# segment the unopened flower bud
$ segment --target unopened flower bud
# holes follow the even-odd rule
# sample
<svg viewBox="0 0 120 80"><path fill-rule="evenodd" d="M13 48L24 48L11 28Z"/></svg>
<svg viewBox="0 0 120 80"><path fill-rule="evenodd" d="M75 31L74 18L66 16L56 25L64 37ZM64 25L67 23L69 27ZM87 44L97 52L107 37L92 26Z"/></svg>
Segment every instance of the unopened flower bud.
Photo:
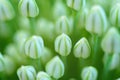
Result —
<svg viewBox="0 0 120 80"><path fill-rule="evenodd" d="M87 67L85 67L82 72L81 74L82 80L97 80L97 76L98 74L96 68L95 68L91 66Z"/></svg>
<svg viewBox="0 0 120 80"><path fill-rule="evenodd" d="M69 19L65 16L61 16L57 21L56 23L55 30L57 34L66 33L66 34L70 34L72 32L72 28L73 26L71 22L70 23L70 19Z"/></svg>
<svg viewBox="0 0 120 80"><path fill-rule="evenodd" d="M112 27L113 28L110 28L103 38L101 44L101 46L104 52L107 53L119 53L120 51L119 47L120 49L120 37L119 33L116 28Z"/></svg>
<svg viewBox="0 0 120 80"><path fill-rule="evenodd" d="M37 76L37 80L52 80L50 76L46 73L42 71L38 73Z"/></svg>
<svg viewBox="0 0 120 80"><path fill-rule="evenodd" d="M32 36L32 37L25 41L24 48L25 54L31 58L36 59L40 57L43 53L44 47L44 43L42 37L38 36Z"/></svg>
<svg viewBox="0 0 120 80"><path fill-rule="evenodd" d="M78 58L82 57L83 58L88 58L90 56L91 50L90 46L87 39L85 38L80 39L75 45L74 48L74 56Z"/></svg>
<svg viewBox="0 0 120 80"><path fill-rule="evenodd" d="M21 66L17 71L17 73L19 80L36 80L36 72L33 66Z"/></svg>
<svg viewBox="0 0 120 80"><path fill-rule="evenodd" d="M64 74L64 65L60 58L57 56L54 57L54 58L47 63L46 68L45 68L47 73L54 78L57 79L61 78Z"/></svg>
<svg viewBox="0 0 120 80"><path fill-rule="evenodd" d="M67 6L77 11L78 11L85 6L86 2L86 0L67 0Z"/></svg>
<svg viewBox="0 0 120 80"><path fill-rule="evenodd" d="M120 12L119 14L120 10L120 3L116 3L118 4L115 4L112 8L110 12L110 17L111 23L115 26L116 26L120 27L120 18L119 20L120 16Z"/></svg>
<svg viewBox="0 0 120 80"><path fill-rule="evenodd" d="M1 52L0 53L0 72L4 71L4 64L5 66L4 62L4 58Z"/></svg>
<svg viewBox="0 0 120 80"><path fill-rule="evenodd" d="M23 16L30 17L34 17L38 16L39 12L39 9L37 5L35 0L20 0L18 7L20 12Z"/></svg>
<svg viewBox="0 0 120 80"><path fill-rule="evenodd" d="M59 53L60 55L65 56L69 55L71 51L72 46L72 42L70 38L68 38L70 37L65 34L63 33L57 37L55 41L55 51Z"/></svg>
<svg viewBox="0 0 120 80"><path fill-rule="evenodd" d="M101 6L96 5L95 7L94 5L88 14L88 16L86 22L86 30L91 33L94 34L96 34L100 36L101 35L106 31L107 27L107 20L105 12Z"/></svg>
<svg viewBox="0 0 120 80"><path fill-rule="evenodd" d="M13 8L10 2L8 1L10 0L0 0L0 19L1 21L10 20L15 16L15 13Z"/></svg>

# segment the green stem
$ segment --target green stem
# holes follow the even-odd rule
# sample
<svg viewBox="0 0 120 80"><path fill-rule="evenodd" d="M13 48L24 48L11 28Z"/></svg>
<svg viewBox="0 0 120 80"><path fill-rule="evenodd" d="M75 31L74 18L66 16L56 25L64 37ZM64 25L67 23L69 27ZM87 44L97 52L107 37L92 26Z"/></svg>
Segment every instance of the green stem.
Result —
<svg viewBox="0 0 120 80"><path fill-rule="evenodd" d="M108 76L110 67L110 65L112 58L112 54L106 56L108 56L108 57L105 62L103 72L103 79L101 80L108 80Z"/></svg>
<svg viewBox="0 0 120 80"><path fill-rule="evenodd" d="M98 48L99 42L98 44L99 40L98 42L99 39L97 35L93 35L92 38L92 46L93 44L92 49L92 59L93 65L95 65L97 61L97 59L98 55L97 57L98 53L97 55Z"/></svg>
<svg viewBox="0 0 120 80"><path fill-rule="evenodd" d="M30 28L31 34L34 34L35 30L34 30L36 26L35 25L35 19L30 17L29 18Z"/></svg>

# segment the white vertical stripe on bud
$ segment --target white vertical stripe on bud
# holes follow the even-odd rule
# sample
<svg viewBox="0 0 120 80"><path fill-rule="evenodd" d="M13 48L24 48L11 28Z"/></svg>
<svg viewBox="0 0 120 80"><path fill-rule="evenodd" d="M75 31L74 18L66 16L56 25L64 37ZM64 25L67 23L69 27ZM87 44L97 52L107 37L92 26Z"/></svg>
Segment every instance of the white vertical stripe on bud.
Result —
<svg viewBox="0 0 120 80"><path fill-rule="evenodd" d="M58 36L55 40L55 51L59 53L60 55L65 56L69 55L71 51L72 46L72 42L70 38L68 38L70 37L65 34L63 32L62 34Z"/></svg>
<svg viewBox="0 0 120 80"><path fill-rule="evenodd" d="M0 53L0 72L4 71L4 66L5 68L4 64L5 66L4 62L4 58L1 52Z"/></svg>
<svg viewBox="0 0 120 80"><path fill-rule="evenodd" d="M97 5L96 5L92 7L88 15L86 22L86 29L88 32L96 34L100 36L101 35L106 31L107 27L107 20L106 15L102 7Z"/></svg>
<svg viewBox="0 0 120 80"><path fill-rule="evenodd" d="M35 0L20 0L18 7L20 12L23 16L30 17L34 17L38 16L39 12L39 9L37 5Z"/></svg>
<svg viewBox="0 0 120 80"><path fill-rule="evenodd" d="M82 39L81 39L75 44L74 49L74 56L78 58L82 57L83 58L88 58L90 56L91 50L90 46L87 39L83 37Z"/></svg>
<svg viewBox="0 0 120 80"><path fill-rule="evenodd" d="M33 66L21 66L17 71L17 73L19 80L36 80L36 72Z"/></svg>
<svg viewBox="0 0 120 80"><path fill-rule="evenodd" d="M95 68L91 66L87 67L86 67L83 69L81 74L82 80L97 80L98 73L96 69L97 68Z"/></svg>
<svg viewBox="0 0 120 80"><path fill-rule="evenodd" d="M64 65L60 58L57 56L56 56L46 64L46 68L45 68L47 73L54 78L57 79L61 78L64 74Z"/></svg>
<svg viewBox="0 0 120 80"><path fill-rule="evenodd" d="M25 54L31 58L36 59L40 57L43 53L44 47L44 43L42 37L38 36L32 36L30 39L26 40L24 46Z"/></svg>
<svg viewBox="0 0 120 80"><path fill-rule="evenodd" d="M120 49L120 37L119 33L116 28L112 27L113 28L110 28L103 38L101 44L101 46L104 52L107 53L119 53L120 51L119 47Z"/></svg>

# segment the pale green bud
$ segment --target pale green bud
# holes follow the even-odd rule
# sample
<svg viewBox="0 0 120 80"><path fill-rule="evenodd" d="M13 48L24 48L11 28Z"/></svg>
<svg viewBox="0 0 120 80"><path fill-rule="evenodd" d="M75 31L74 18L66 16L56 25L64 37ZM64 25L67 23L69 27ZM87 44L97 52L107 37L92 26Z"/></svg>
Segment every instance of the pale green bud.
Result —
<svg viewBox="0 0 120 80"><path fill-rule="evenodd" d="M67 0L67 6L77 11L78 11L86 5L86 0Z"/></svg>
<svg viewBox="0 0 120 80"><path fill-rule="evenodd" d="M9 75L13 74L16 68L15 62L12 58L7 55L4 56L5 68L5 73Z"/></svg>
<svg viewBox="0 0 120 80"><path fill-rule="evenodd" d="M69 19L65 16L61 16L57 21L56 23L55 30L57 34L66 33L66 34L70 34L71 33L73 28L72 29L73 26L70 20L71 19Z"/></svg>
<svg viewBox="0 0 120 80"><path fill-rule="evenodd" d="M65 34L63 32L62 34L58 36L55 40L55 51L59 53L60 55L65 56L69 55L71 51L72 46L72 42L70 38L68 38L70 37Z"/></svg>
<svg viewBox="0 0 120 80"><path fill-rule="evenodd" d="M15 13L13 8L10 2L8 1L10 0L0 0L0 19L1 21L10 20L15 16Z"/></svg>
<svg viewBox="0 0 120 80"><path fill-rule="evenodd" d="M115 4L112 8L110 12L110 17L111 23L115 26L116 26L120 27L120 3L116 3L118 4Z"/></svg>
<svg viewBox="0 0 120 80"><path fill-rule="evenodd" d="M59 16L67 15L67 11L66 7L62 1L60 0L56 0L54 5L53 8L53 15L55 19L61 17Z"/></svg>
<svg viewBox="0 0 120 80"><path fill-rule="evenodd" d="M22 15L28 17L34 17L38 16L39 12L39 9L37 5L35 0L20 0L18 7L19 10Z"/></svg>
<svg viewBox="0 0 120 80"><path fill-rule="evenodd" d="M86 24L87 17L88 13L88 9L86 8L84 9L78 13L78 16L76 22L77 22L76 25L77 26L81 29L81 28L85 28Z"/></svg>
<svg viewBox="0 0 120 80"><path fill-rule="evenodd" d="M21 66L17 71L17 73L19 80L36 80L36 72L33 66Z"/></svg>
<svg viewBox="0 0 120 80"><path fill-rule="evenodd" d="M91 66L87 67L86 67L83 69L81 74L82 80L97 80L98 73L96 69L97 68L95 68Z"/></svg>
<svg viewBox="0 0 120 80"><path fill-rule="evenodd" d="M36 59L40 57L43 53L44 47L44 43L42 37L38 36L32 36L32 37L25 41L24 46L24 48L25 54L31 58Z"/></svg>
<svg viewBox="0 0 120 80"><path fill-rule="evenodd" d="M37 79L35 80L52 80L50 76L46 73L42 71L37 74Z"/></svg>
<svg viewBox="0 0 120 80"><path fill-rule="evenodd" d="M48 74L54 78L57 79L61 78L64 74L65 69L64 71L64 65L60 58L57 56L56 56L46 64L46 68L45 69Z"/></svg>
<svg viewBox="0 0 120 80"><path fill-rule="evenodd" d="M5 65L4 60L4 58L1 52L0 53L0 72L4 71L5 67L4 69L5 66L3 65Z"/></svg>
<svg viewBox="0 0 120 80"><path fill-rule="evenodd" d="M101 35L106 31L107 27L107 20L105 12L101 6L95 5L97 6L93 6L88 14L86 22L86 30L89 32L93 34L96 34L100 36Z"/></svg>
<svg viewBox="0 0 120 80"><path fill-rule="evenodd" d="M120 78L119 78L115 80L120 80Z"/></svg>
<svg viewBox="0 0 120 80"><path fill-rule="evenodd" d="M50 40L49 41L53 40L55 36L53 35L55 35L54 30L55 26L54 26L53 22L50 21L46 19L42 18L38 19L36 28L35 29L36 34L40 35L46 39Z"/></svg>
<svg viewBox="0 0 120 80"><path fill-rule="evenodd" d="M75 44L74 49L74 55L76 58L80 58L80 57L84 58L88 58L90 56L91 50L89 43L87 39L83 37L82 39L81 39Z"/></svg>
<svg viewBox="0 0 120 80"><path fill-rule="evenodd" d="M105 54L103 60L105 66L106 64L109 65L109 70L113 70L119 67L120 63L120 58L119 53L115 53L111 55L107 54ZM107 64L107 61L110 56L111 59L109 61L110 64Z"/></svg>
<svg viewBox="0 0 120 80"><path fill-rule="evenodd" d="M120 37L119 33L116 28L112 27L113 28L110 28L103 38L101 44L101 46L104 52L107 53L119 53L120 51L119 47L120 49Z"/></svg>

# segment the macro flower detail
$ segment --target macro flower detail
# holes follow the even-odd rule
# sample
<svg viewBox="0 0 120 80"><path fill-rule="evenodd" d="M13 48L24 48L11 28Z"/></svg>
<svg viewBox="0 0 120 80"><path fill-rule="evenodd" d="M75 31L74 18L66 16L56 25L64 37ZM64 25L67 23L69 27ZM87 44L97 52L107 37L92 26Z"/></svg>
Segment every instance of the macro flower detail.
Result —
<svg viewBox="0 0 120 80"><path fill-rule="evenodd" d="M75 45L74 48L74 55L76 58L80 58L80 57L84 58L88 58L90 56L91 50L88 40L85 38L80 39Z"/></svg>
<svg viewBox="0 0 120 80"><path fill-rule="evenodd" d="M54 57L54 58L47 63L45 69L48 74L54 78L57 79L61 78L64 74L64 69L65 71L64 66L64 65L60 58L57 56Z"/></svg>
<svg viewBox="0 0 120 80"><path fill-rule="evenodd" d="M116 3L113 7L112 5L112 8L110 12L110 20L113 26L117 26L120 27L120 12L119 14L120 10L120 3Z"/></svg>
<svg viewBox="0 0 120 80"><path fill-rule="evenodd" d="M69 34L72 32L72 28L73 26L69 19L65 16L61 16L56 22L55 28L55 32L58 34L64 33Z"/></svg>
<svg viewBox="0 0 120 80"><path fill-rule="evenodd" d="M78 11L85 6L86 2L86 0L67 0L67 6L77 11Z"/></svg>
<svg viewBox="0 0 120 80"><path fill-rule="evenodd" d="M97 68L95 68L91 66L87 67L86 67L83 69L81 74L82 80L97 80L98 73L96 69Z"/></svg>
<svg viewBox="0 0 120 80"><path fill-rule="evenodd" d="M30 17L34 17L38 16L39 12L39 9L35 0L20 0L19 3L18 7L19 11L23 16Z"/></svg>
<svg viewBox="0 0 120 80"><path fill-rule="evenodd" d="M13 19L15 17L15 13L13 7L9 1L10 0L0 0L0 21L4 21Z"/></svg>
<svg viewBox="0 0 120 80"><path fill-rule="evenodd" d="M22 66L17 70L17 74L19 78L19 80L36 80L36 72L33 66Z"/></svg>
<svg viewBox="0 0 120 80"><path fill-rule="evenodd" d="M88 14L86 22L86 27L85 27L87 31L93 34L96 34L100 36L101 35L106 32L107 26L107 20L106 15L104 9L100 6L96 5L94 6L93 6Z"/></svg>
<svg viewBox="0 0 120 80"><path fill-rule="evenodd" d="M72 42L70 38L68 38L70 37L65 34L63 32L62 34L58 36L55 40L55 51L59 53L60 55L65 56L69 55L71 51L72 46Z"/></svg>
<svg viewBox="0 0 120 80"><path fill-rule="evenodd" d="M24 44L24 48L25 54L31 58L36 59L40 57L43 53L44 47L44 43L42 37L38 36L33 36L31 37L27 40L26 40Z"/></svg>
<svg viewBox="0 0 120 80"><path fill-rule="evenodd" d="M46 73L42 71L40 71L37 75L37 79L35 80L52 80L50 76Z"/></svg>
<svg viewBox="0 0 120 80"><path fill-rule="evenodd" d="M119 46L120 48L120 37L119 33L116 28L112 27L112 29L111 27L103 38L101 44L101 46L104 52L107 53L111 54L112 53L119 53L120 51Z"/></svg>

